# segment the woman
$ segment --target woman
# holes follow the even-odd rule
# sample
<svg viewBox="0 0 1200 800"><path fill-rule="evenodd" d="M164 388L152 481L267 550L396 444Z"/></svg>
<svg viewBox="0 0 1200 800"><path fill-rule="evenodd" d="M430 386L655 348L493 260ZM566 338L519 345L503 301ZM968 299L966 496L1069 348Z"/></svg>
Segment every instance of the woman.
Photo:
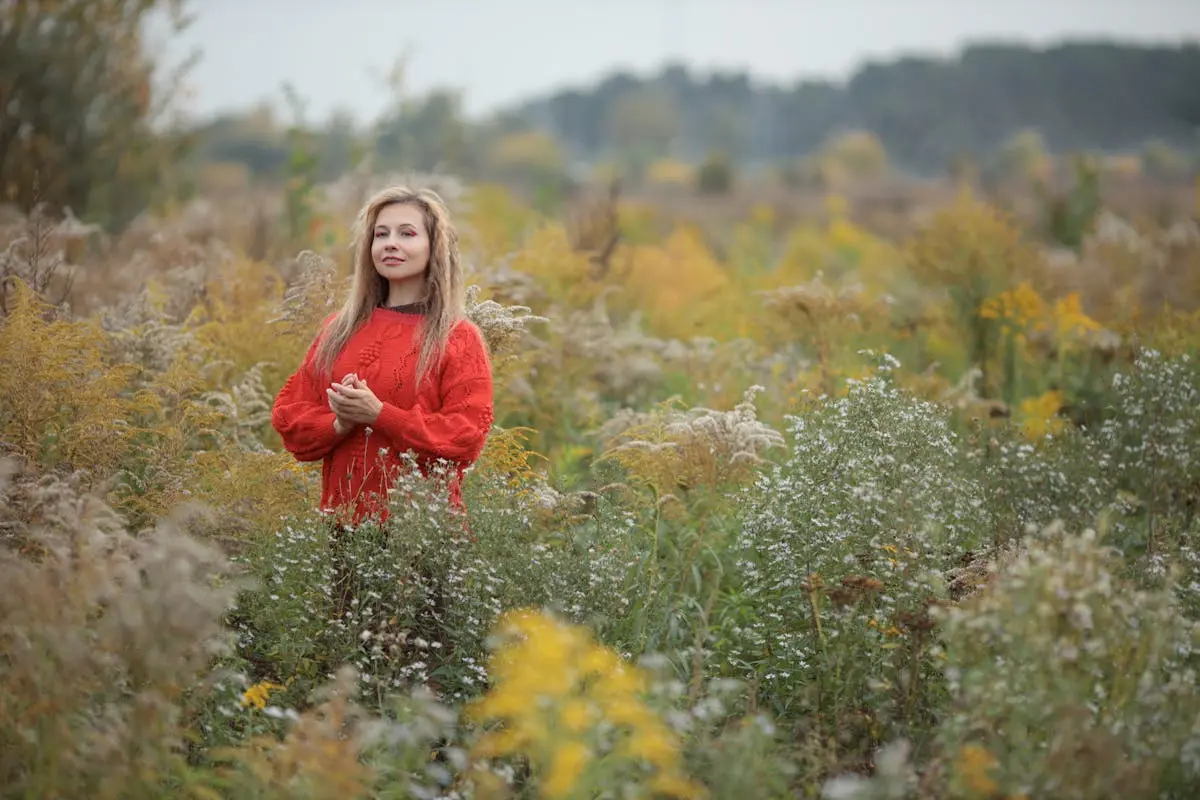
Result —
<svg viewBox="0 0 1200 800"><path fill-rule="evenodd" d="M296 373L290 377L275 400L271 421L288 451L301 461L323 460L321 507L353 525L370 516L387 519L388 490L402 466L402 454L411 450L424 471L440 459L454 463L449 500L460 509L462 473L480 454L493 421L493 389L490 359L483 336L464 315L463 280L457 237L444 204L435 192L397 187L381 191L367 203L358 216L352 286L343 308L326 320Z"/></svg>

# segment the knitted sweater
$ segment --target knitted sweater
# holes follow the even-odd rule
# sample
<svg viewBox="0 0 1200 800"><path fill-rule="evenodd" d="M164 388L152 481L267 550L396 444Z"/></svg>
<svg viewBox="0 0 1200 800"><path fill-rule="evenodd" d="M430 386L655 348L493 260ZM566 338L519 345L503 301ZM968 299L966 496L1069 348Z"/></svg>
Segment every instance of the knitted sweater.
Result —
<svg viewBox="0 0 1200 800"><path fill-rule="evenodd" d="M322 510L349 512L352 524L372 515L387 519L387 492L402 467L400 454L412 450L424 473L436 459L452 460L455 468L450 487L450 502L462 508L460 485L464 470L479 457L493 421L493 386L490 360L480 331L468 321L460 322L452 331L441 365L431 369L419 388L414 385L418 357L420 313L379 307L351 337L334 363L332 377L335 383L352 371L365 381L384 406L373 426L357 425L347 434L337 435L326 393L328 382L318 377L314 367L315 339L298 370L286 382L273 404L272 423L287 450L301 461L323 460L321 504Z"/></svg>

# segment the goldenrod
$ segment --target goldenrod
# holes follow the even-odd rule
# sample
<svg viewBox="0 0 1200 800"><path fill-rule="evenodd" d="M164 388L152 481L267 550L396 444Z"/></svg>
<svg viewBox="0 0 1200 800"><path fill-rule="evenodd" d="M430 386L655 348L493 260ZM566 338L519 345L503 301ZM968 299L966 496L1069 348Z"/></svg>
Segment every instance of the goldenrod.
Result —
<svg viewBox="0 0 1200 800"><path fill-rule="evenodd" d="M658 716L640 699L648 684L641 671L623 662L617 654L594 643L583 630L559 622L547 615L519 610L502 617L500 628L504 642L491 661L492 690L468 708L468 713L480 721L500 722L500 727L483 734L472 751L476 758L487 759L522 753L528 756L540 777L543 796L568 797L581 786L601 783L600 771L610 782L629 775L632 780L648 769L654 792L673 797L699 797L703 790L679 773L680 755L674 736Z"/></svg>
<svg viewBox="0 0 1200 800"><path fill-rule="evenodd" d="M251 686L244 692L241 703L243 707L254 707L260 709L266 708L266 703L269 698L271 691L284 689L285 687L279 684L268 681L262 681Z"/></svg>

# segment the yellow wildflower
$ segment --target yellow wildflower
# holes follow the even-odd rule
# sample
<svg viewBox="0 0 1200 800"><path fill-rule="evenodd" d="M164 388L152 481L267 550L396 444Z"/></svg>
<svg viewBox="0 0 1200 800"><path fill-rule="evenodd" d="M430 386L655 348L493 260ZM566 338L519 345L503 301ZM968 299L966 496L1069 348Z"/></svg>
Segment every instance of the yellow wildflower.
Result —
<svg viewBox="0 0 1200 800"><path fill-rule="evenodd" d="M246 690L242 696L241 705L244 707L254 707L260 709L265 708L267 701L272 690L281 690L286 687L269 681L263 681L253 685Z"/></svg>
<svg viewBox="0 0 1200 800"><path fill-rule="evenodd" d="M561 721L565 729L572 733L578 733L587 729L593 717L593 706L584 700L578 699L570 699L563 704L561 712Z"/></svg>
<svg viewBox="0 0 1200 800"><path fill-rule="evenodd" d="M986 748L972 743L960 748L955 766L955 771L964 788L974 796L989 796L996 792L998 786L989 774L997 765L997 758Z"/></svg>
<svg viewBox="0 0 1200 800"><path fill-rule="evenodd" d="M466 713L480 722L498 722L501 726L483 735L472 750L476 760L523 754L529 757L546 797L569 797L583 786L600 785L609 771L626 775L630 760L653 768L646 780L659 780L659 793L677 797L697 797L701 791L679 773L679 750L671 730L640 698L648 683L641 670L624 662L617 654L593 642L583 629L561 623L547 615L516 611L501 618L501 644L491 660L492 687L487 695L469 706Z"/></svg>
<svg viewBox="0 0 1200 800"><path fill-rule="evenodd" d="M704 797L704 792L696 783L673 774L663 774L655 777L650 784L650 790L657 795L676 798L680 800L697 800Z"/></svg>
<svg viewBox="0 0 1200 800"><path fill-rule="evenodd" d="M599 648L591 648L581 660L580 667L587 676L602 676L619 667L620 662L616 655L607 649Z"/></svg>
<svg viewBox="0 0 1200 800"><path fill-rule="evenodd" d="M1056 301L1054 311L1055 327L1060 340L1100 329L1100 324L1083 312L1078 292L1072 292L1062 299Z"/></svg>
<svg viewBox="0 0 1200 800"><path fill-rule="evenodd" d="M551 798L565 797L569 795L581 776L591 756L589 749L582 743L577 741L567 741L554 752L542 783L542 791L545 796Z"/></svg>
<svg viewBox="0 0 1200 800"><path fill-rule="evenodd" d="M478 757L485 758L498 757L507 754L520 751L531 741L525 731L509 729L500 729L485 733L475 744L475 752Z"/></svg>
<svg viewBox="0 0 1200 800"><path fill-rule="evenodd" d="M636 758L640 759L659 767L671 767L675 765L678 753L674 743L663 730L648 729L637 732L629 740L627 746L629 753Z"/></svg>
<svg viewBox="0 0 1200 800"><path fill-rule="evenodd" d="M1049 391L1037 397L1024 399L1020 405L1020 414L1022 421L1022 428L1027 438L1033 441L1042 440L1045 436L1060 432L1064 426L1063 420L1057 415L1062 407L1062 394L1057 391Z"/></svg>
<svg viewBox="0 0 1200 800"><path fill-rule="evenodd" d="M1044 319L1046 314L1045 302L1029 282L1021 282L1016 288L999 294L984 301L979 309L979 316L984 319L996 320L1002 323L1002 328L1006 333L1021 332L1031 329L1042 329L1045 325Z"/></svg>

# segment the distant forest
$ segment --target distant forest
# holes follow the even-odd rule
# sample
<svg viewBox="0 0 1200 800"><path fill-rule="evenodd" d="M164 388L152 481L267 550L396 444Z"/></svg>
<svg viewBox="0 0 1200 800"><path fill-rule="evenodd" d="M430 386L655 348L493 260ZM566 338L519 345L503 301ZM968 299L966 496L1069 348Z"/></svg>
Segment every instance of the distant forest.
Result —
<svg viewBox="0 0 1200 800"><path fill-rule="evenodd" d="M1036 129L1050 151L1136 151L1152 139L1192 152L1200 141L1200 43L1169 47L1098 42L1060 44L1041 49L1015 44L974 44L952 59L910 57L892 62L864 64L846 84L804 80L791 87L760 86L743 74L699 78L680 67L671 67L649 80L615 74L593 88L560 92L516 108L514 115L553 134L575 156L591 159L644 137L668 143L676 156L695 159L714 149L725 152L736 161L772 161L808 155L841 130L869 130L881 141L893 165L921 171L939 170L957 156L989 154L1020 130Z"/></svg>
<svg viewBox="0 0 1200 800"><path fill-rule="evenodd" d="M852 139L874 164L914 173L943 174L958 160L994 164L999 150L1024 137L1024 146L1053 155L1080 151L1137 155L1168 150L1175 170L1195 170L1200 153L1200 42L1172 47L1079 41L1040 48L1016 44L975 44L948 59L910 57L887 63L867 63L844 83L804 80L790 87L762 85L745 74L703 74L673 65L650 77L614 74L592 86L562 91L510 107L485 119L467 120L458 91L440 90L416 97L396 88L393 107L366 130L341 117L319 123L262 109L211 121L192 131L196 164L240 165L256 178L279 178L295 165L297 141L310 150L320 178L334 178L368 154L374 169L447 170L469 177L542 182L602 164L617 165L631 176L644 176L655 162L699 163L716 158L734 169L793 165Z"/></svg>
<svg viewBox="0 0 1200 800"><path fill-rule="evenodd" d="M1082 165L1178 183L1200 172L1200 41L1168 47L1106 41L1066 42L1047 47L976 42L951 58L912 57L864 65L845 82L801 80L791 86L765 85L744 74L715 74L669 65L653 75L610 74L596 83L530 99L479 120L465 115L462 91L449 88L415 93L405 84L405 61L379 79L389 99L383 113L366 125L343 113L316 120L307 112L303 86L285 86L279 99L181 126L163 124L184 97L185 73L164 75L137 31L156 4L92 0L87 3L0 3L0 164L0 202L27 209L40 201L116 228L148 206L201 191L214 196L264 184L292 186L290 197L356 169L375 172L443 172L527 190L547 203L600 176L621 175L625 185L719 194L760 179L799 189L832 187L911 174L977 176L983 181L1043 182ZM1060 159L1078 153L1107 156L1103 159Z"/></svg>

